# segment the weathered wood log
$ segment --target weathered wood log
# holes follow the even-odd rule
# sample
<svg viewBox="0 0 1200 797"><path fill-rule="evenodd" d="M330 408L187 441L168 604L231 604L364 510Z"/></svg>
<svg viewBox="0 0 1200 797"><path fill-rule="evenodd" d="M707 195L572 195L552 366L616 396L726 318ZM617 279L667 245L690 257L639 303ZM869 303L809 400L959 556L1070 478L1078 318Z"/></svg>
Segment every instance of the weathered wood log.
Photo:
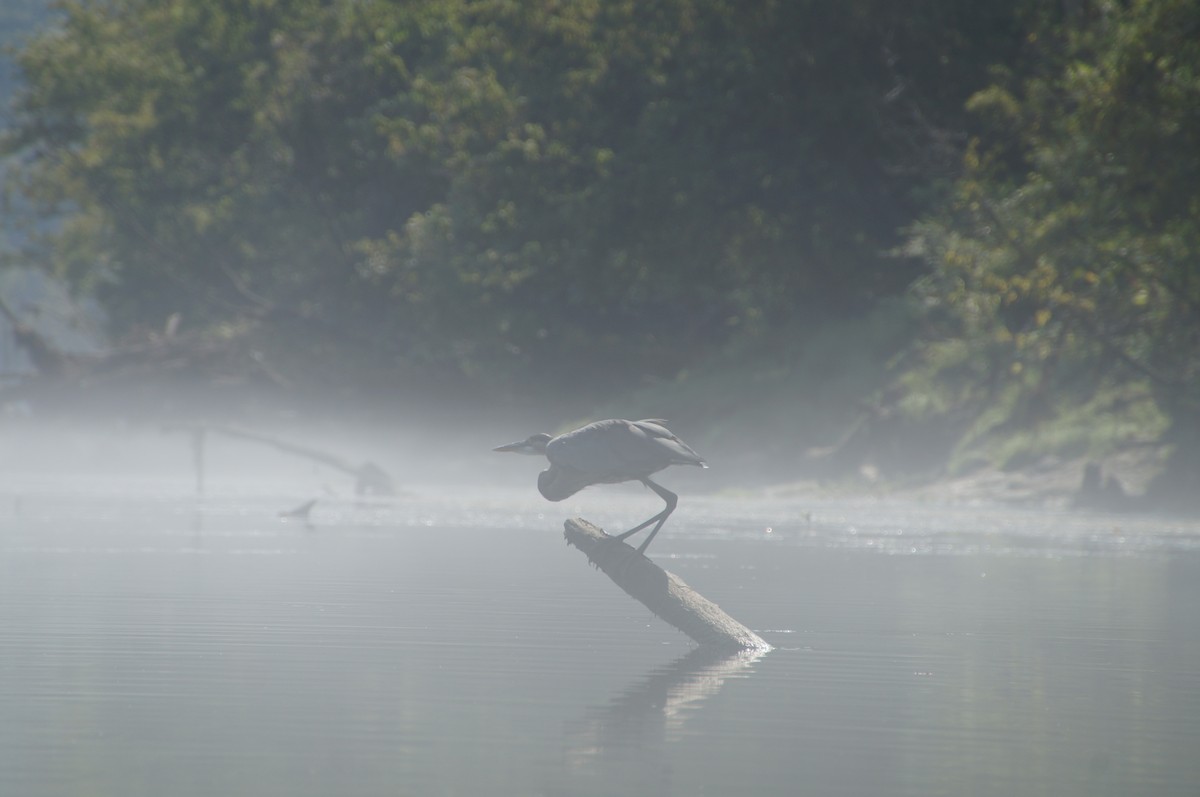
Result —
<svg viewBox="0 0 1200 797"><path fill-rule="evenodd" d="M369 494L388 496L396 494L391 478L381 467L372 462L366 462L358 466L354 466L336 455L313 448L296 444L266 435L226 426L210 426L211 431L231 437L258 442L275 448L281 451L312 460L354 476L356 480L356 493L360 495Z"/></svg>
<svg viewBox="0 0 1200 797"><path fill-rule="evenodd" d="M628 594L642 603L656 615L695 641L704 649L729 651L754 650L767 650L770 646L754 632L732 618L718 606L695 591L677 576L664 570L630 546L605 533L602 529L583 519L566 520L564 534L568 543L586 554L590 562L603 572Z"/></svg>
<svg viewBox="0 0 1200 797"><path fill-rule="evenodd" d="M314 461L356 477L356 495L392 496L396 494L391 477L383 468L369 461L357 466L352 465L334 454L313 448L292 443L266 435L221 425L169 425L163 431L188 431L192 436L197 475L198 493L203 495L203 451L205 432L211 432L234 438L257 442L273 447L278 450Z"/></svg>

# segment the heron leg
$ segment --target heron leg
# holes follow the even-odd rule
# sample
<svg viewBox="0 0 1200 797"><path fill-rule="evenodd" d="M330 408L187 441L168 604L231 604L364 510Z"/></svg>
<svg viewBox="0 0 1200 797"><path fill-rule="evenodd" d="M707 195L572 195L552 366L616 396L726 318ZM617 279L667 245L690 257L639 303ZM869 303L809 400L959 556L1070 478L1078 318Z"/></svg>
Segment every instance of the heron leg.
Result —
<svg viewBox="0 0 1200 797"><path fill-rule="evenodd" d="M649 526L655 524L653 529L637 550L640 554L644 552L654 537L677 506L678 496L649 479L649 477L641 480L643 484L652 490L667 503L663 511L653 516L637 526L615 537L616 540L623 540Z"/></svg>
<svg viewBox="0 0 1200 797"><path fill-rule="evenodd" d="M669 514L669 511L664 510L631 529L627 531L615 536L614 539L619 540L623 540L647 527L656 521L665 520L665 516Z"/></svg>

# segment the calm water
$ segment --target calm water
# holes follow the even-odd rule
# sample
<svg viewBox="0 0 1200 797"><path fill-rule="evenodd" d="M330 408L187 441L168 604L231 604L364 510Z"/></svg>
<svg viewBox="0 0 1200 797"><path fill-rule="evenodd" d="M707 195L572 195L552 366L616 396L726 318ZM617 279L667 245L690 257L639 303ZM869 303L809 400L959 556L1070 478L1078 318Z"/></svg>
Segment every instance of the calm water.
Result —
<svg viewBox="0 0 1200 797"><path fill-rule="evenodd" d="M0 795L49 795L733 795L1188 795L1200 789L1200 523L857 503L819 504L686 498L650 551L656 560L766 638L776 649L758 657L715 659L694 655L690 642L628 598L561 540L561 520L578 512L616 531L656 511L654 498L623 490L593 491L572 507L500 493L455 500L426 494L371 507L325 498L314 508L311 527L275 515L307 497L231 491L199 504L182 490L128 494L108 485L84 483L69 491L37 485L0 494Z"/></svg>

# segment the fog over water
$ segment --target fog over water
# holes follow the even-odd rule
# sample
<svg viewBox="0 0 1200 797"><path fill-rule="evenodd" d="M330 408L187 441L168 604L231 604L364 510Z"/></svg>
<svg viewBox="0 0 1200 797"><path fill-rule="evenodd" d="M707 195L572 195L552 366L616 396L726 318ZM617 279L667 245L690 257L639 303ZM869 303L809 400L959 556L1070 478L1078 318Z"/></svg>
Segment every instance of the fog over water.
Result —
<svg viewBox="0 0 1200 797"><path fill-rule="evenodd" d="M154 429L38 432L7 427L0 505L0 793L21 795L644 794L760 794L1192 794L1200 776L1200 619L1200 523L1184 519L915 504L870 498L777 498L713 491L700 471L673 469L659 475L682 499L648 554L769 641L771 652L721 658L701 653L562 543L562 520L581 515L618 532L658 510L659 499L638 486L593 487L558 505L540 499L534 485L540 461L494 454L488 449L532 430L465 433L414 465L397 452L436 437L428 428L292 440L389 467L400 494L359 499L347 475L260 444L209 439L204 497L198 496L188 438ZM315 498L307 521L278 514Z"/></svg>

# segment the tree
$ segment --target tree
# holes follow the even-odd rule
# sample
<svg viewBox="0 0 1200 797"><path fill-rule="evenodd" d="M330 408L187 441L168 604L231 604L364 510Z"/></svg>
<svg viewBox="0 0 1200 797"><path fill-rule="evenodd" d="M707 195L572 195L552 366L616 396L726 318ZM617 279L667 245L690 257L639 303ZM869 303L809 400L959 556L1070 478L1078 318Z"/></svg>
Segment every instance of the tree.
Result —
<svg viewBox="0 0 1200 797"><path fill-rule="evenodd" d="M1183 450L1195 450L1200 421L1200 150L1200 6L1183 0L1090 3L1087 15L1044 20L1033 36L1044 42L1037 73L1021 78L1010 73L973 97L970 107L991 123L990 132L972 143L953 203L916 226L913 244L928 257L933 273L919 287L939 334L927 340L925 370L941 373L944 388L980 408L1002 402L1008 409L988 417L1020 426L1036 423L1108 386L1146 384L1172 423L1170 435Z"/></svg>
<svg viewBox="0 0 1200 797"><path fill-rule="evenodd" d="M391 370L400 362L426 374L450 374L474 382L602 392L675 375L739 341L778 357L778 342L903 291L922 264L888 255L902 226L940 187L920 166L924 131L961 115L959 106L989 61L1010 51L1018 37L1011 9L981 10L969 0L931 0L907 11L883 0L730 3L726 0L670 0L662 3L481 0L266 0L250 4L213 0L66 0L61 23L21 51L26 84L6 150L20 159L13 179L45 215L61 218L40 255L82 287L95 286L125 328L158 327L170 313L217 334L254 334L272 356Z"/></svg>

